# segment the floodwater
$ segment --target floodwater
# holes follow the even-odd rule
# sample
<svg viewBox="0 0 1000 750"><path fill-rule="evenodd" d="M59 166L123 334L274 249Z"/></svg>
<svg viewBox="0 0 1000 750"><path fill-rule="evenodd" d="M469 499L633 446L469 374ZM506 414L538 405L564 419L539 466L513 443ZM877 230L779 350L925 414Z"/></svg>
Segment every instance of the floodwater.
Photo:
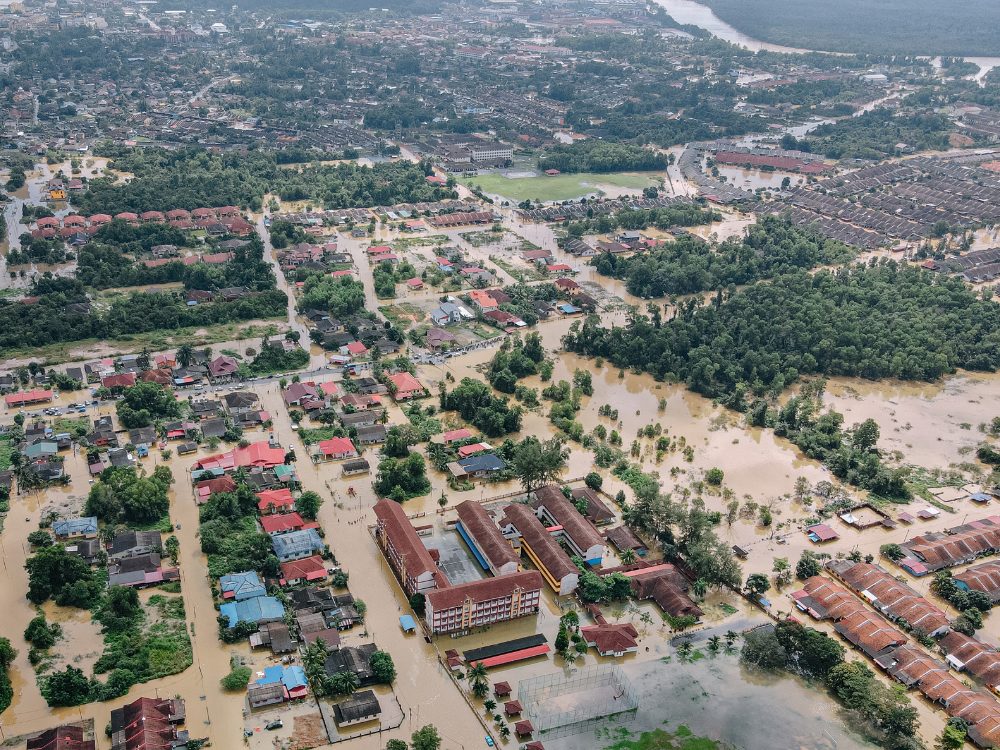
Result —
<svg viewBox="0 0 1000 750"><path fill-rule="evenodd" d="M719 165L718 172L731 184L736 187L752 191L761 188L768 190L781 190L783 181L786 177L790 182L790 188L798 187L806 181L805 177L799 174L724 166Z"/></svg>
<svg viewBox="0 0 1000 750"><path fill-rule="evenodd" d="M748 671L742 667L736 654L709 655L703 644L700 649L705 656L692 662L681 661L675 654L667 662L659 660L626 663L623 671L639 694L639 708L634 720L623 724L630 731L641 732L659 728L671 731L684 723L696 735L722 741L736 748L767 748L771 750L863 750L874 747L854 732L839 715L839 706L823 690L792 676ZM589 742L581 735L545 741L545 746L554 750L574 750L582 746L599 747L612 743L604 732L593 732ZM780 731L777 721L769 721L765 717L780 718Z"/></svg>

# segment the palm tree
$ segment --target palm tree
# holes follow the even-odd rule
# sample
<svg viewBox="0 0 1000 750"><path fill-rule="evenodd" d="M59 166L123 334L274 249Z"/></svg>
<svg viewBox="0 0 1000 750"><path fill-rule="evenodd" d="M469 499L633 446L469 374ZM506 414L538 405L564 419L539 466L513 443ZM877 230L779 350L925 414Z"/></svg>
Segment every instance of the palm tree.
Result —
<svg viewBox="0 0 1000 750"><path fill-rule="evenodd" d="M486 668L482 662L476 662L471 665L466 675L466 678L470 683L476 681L484 681L488 678L488 673Z"/></svg>
<svg viewBox="0 0 1000 750"><path fill-rule="evenodd" d="M491 699L487 699L484 703L484 707L487 713L492 713L497 705L495 701Z"/></svg>
<svg viewBox="0 0 1000 750"><path fill-rule="evenodd" d="M691 586L691 590L697 599L703 599L707 593L708 583L703 579L699 578L694 581Z"/></svg>
<svg viewBox="0 0 1000 750"><path fill-rule="evenodd" d="M630 565L635 562L636 558L636 554L634 550L630 548L626 548L620 555L621 561L624 565Z"/></svg>
<svg viewBox="0 0 1000 750"><path fill-rule="evenodd" d="M175 358L178 364L182 367L188 367L190 364L193 358L194 351L192 346L188 344L183 344L176 350Z"/></svg>
<svg viewBox="0 0 1000 750"><path fill-rule="evenodd" d="M360 682L358 677L354 672L346 671L342 671L337 673L331 678L330 685L332 691L337 694L344 695L350 695L360 687Z"/></svg>
<svg viewBox="0 0 1000 750"><path fill-rule="evenodd" d="M692 655L693 647L689 641L685 641L677 647L677 654L682 660L686 660Z"/></svg>
<svg viewBox="0 0 1000 750"><path fill-rule="evenodd" d="M717 635L712 635L708 640L708 648L712 653L716 653L720 650L721 644L721 638Z"/></svg>
<svg viewBox="0 0 1000 750"><path fill-rule="evenodd" d="M505 724L500 727L499 732L502 738L505 739L510 735L509 725Z"/></svg>

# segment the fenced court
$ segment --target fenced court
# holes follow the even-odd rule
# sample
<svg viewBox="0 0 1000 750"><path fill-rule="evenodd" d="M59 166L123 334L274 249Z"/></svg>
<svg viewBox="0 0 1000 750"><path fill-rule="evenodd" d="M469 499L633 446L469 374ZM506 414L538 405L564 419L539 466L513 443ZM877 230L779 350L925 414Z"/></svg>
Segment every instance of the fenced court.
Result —
<svg viewBox="0 0 1000 750"><path fill-rule="evenodd" d="M548 674L520 681L517 694L526 715L532 723L538 738L553 739L592 731L608 721L627 721L634 717L639 703L637 694L631 682L618 665L595 665L576 671L568 676L561 673Z"/></svg>

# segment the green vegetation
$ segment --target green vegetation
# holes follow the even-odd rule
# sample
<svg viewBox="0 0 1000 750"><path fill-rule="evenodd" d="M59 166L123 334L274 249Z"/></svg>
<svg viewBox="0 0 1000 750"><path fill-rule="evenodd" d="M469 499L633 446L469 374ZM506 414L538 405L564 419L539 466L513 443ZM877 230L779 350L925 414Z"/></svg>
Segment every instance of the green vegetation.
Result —
<svg viewBox="0 0 1000 750"><path fill-rule="evenodd" d="M664 230L673 228L705 225L722 219L722 214L715 209L701 206L697 204L679 204L664 207L647 209L628 209L612 215L602 215L595 218L570 222L567 226L567 233L573 237L580 237L589 233L603 234L612 232L616 229L637 230L653 227Z"/></svg>
<svg viewBox="0 0 1000 750"><path fill-rule="evenodd" d="M200 509L200 538L202 551L208 556L208 573L214 578L230 573L252 570L260 571L266 575L275 576L279 571L279 562L273 551L270 536L260 532L257 526L257 499L252 490L243 482L239 482L236 492L214 494Z"/></svg>
<svg viewBox="0 0 1000 750"><path fill-rule="evenodd" d="M0 351L9 356L12 352L25 347L40 347L59 342L81 342L91 339L114 339L155 331L172 331L184 328L201 328L214 325L285 315L287 299L282 291L271 289L232 301L221 301L189 306L180 292L139 292L115 298L106 309L95 307L84 313L68 313L65 305L88 302L86 291L80 281L66 278L42 279L37 281L33 291L40 301L29 306L0 299Z"/></svg>
<svg viewBox="0 0 1000 750"><path fill-rule="evenodd" d="M997 6L989 0L971 0L945 8L936 0L896 0L874 3L869 0L840 0L836 3L808 0L791 3L787 0L705 0L722 20L748 35L768 42L795 47L838 52L867 53L881 55L992 55L1000 46L1000 17Z"/></svg>
<svg viewBox="0 0 1000 750"><path fill-rule="evenodd" d="M140 474L133 468L107 468L100 476L99 481L92 486L87 500L85 512L109 524L122 523L151 524L166 516L169 508L168 490L174 479L168 466L161 465L156 467L151 475Z"/></svg>
<svg viewBox="0 0 1000 750"><path fill-rule="evenodd" d="M604 750L722 750L722 745L715 741L707 738L695 736L687 726L681 725L673 732L669 732L663 729L658 728L648 732L642 732L637 738L633 739L627 737L620 739L612 744L604 747Z"/></svg>
<svg viewBox="0 0 1000 750"><path fill-rule="evenodd" d="M220 684L223 689L228 692L240 692L246 690L248 684L252 676L252 671L249 667L243 666L237 658L233 657L231 660L231 671L220 680Z"/></svg>
<svg viewBox="0 0 1000 750"><path fill-rule="evenodd" d="M139 382L133 386L125 389L116 405L119 420L125 428L130 429L148 426L159 420L175 419L181 416L181 406L171 390L153 382Z"/></svg>
<svg viewBox="0 0 1000 750"><path fill-rule="evenodd" d="M299 311L320 310L328 312L334 317L342 318L363 310L365 305L365 296L363 284L355 278L347 276L336 278L325 275L314 275L305 280L299 303Z"/></svg>
<svg viewBox="0 0 1000 750"><path fill-rule="evenodd" d="M26 596L32 603L39 605L52 597L58 605L88 608L100 598L104 587L103 582L84 560L78 556L68 553L62 545L51 545L37 550L35 554L26 561L26 567L28 572L29 586Z"/></svg>
<svg viewBox="0 0 1000 750"><path fill-rule="evenodd" d="M458 412L464 420L477 427L488 437L497 437L520 430L522 410L517 406L511 407L507 400L494 396L489 386L479 381L469 378L463 378L459 385L449 393L442 387L440 402L442 410Z"/></svg>
<svg viewBox="0 0 1000 750"><path fill-rule="evenodd" d="M624 280L630 293L644 298L693 293L747 283L821 265L846 262L854 256L853 251L843 244L826 239L811 231L799 229L778 217L766 217L749 229L744 238L729 240L715 247L695 237L686 237L659 246L650 251L626 257L604 252L591 261L600 274Z"/></svg>
<svg viewBox="0 0 1000 750"><path fill-rule="evenodd" d="M427 494L431 488L430 482L426 475L426 465L423 456L418 453L412 453L405 459L385 458L380 462L378 472L373 487L378 495L400 502L419 496Z"/></svg>
<svg viewBox="0 0 1000 750"><path fill-rule="evenodd" d="M637 171L665 170L669 161L666 156L654 150L633 144L613 143L593 139L577 141L569 145L558 145L548 150L539 160L539 169L544 171L554 169L564 173L605 173Z"/></svg>
<svg viewBox="0 0 1000 750"><path fill-rule="evenodd" d="M498 391L509 394L515 393L518 381L522 378L538 374L540 365L545 361L545 352L538 333L532 331L523 341L519 338L506 338L491 361L487 376L491 385Z"/></svg>
<svg viewBox="0 0 1000 750"><path fill-rule="evenodd" d="M948 136L953 130L951 122L944 115L930 114L914 114L899 116L893 109L877 108L856 117L851 117L818 127L806 138L798 141L797 146L801 149L821 153L829 158L844 159L848 158L877 159L900 155L902 151L896 145L904 143L906 148L919 151L947 149L949 145Z"/></svg>
<svg viewBox="0 0 1000 750"><path fill-rule="evenodd" d="M455 197L453 190L429 185L425 180L430 167L404 161L380 163L370 168L347 162L334 165L313 164L291 169L279 169L276 153L255 150L246 153L226 152L214 154L198 147L173 151L158 149L130 149L105 146L103 152L113 155L112 168L134 173L137 178L121 184L102 178L90 180L88 191L75 200L76 207L84 213L159 210L233 205L256 210L261 210L263 194L275 193L284 201L308 200L328 208L388 205L404 202L432 201Z"/></svg>
<svg viewBox="0 0 1000 750"><path fill-rule="evenodd" d="M812 680L823 681L835 697L848 709L856 714L860 728L887 750L916 750L922 746L917 738L917 713L905 691L882 683L862 661L844 661L844 649L837 641L821 632L786 619L776 625L756 628L745 635L741 658L744 664L769 671L786 670Z"/></svg>
<svg viewBox="0 0 1000 750"><path fill-rule="evenodd" d="M804 374L820 374L932 380L960 368L994 371L1000 363L1000 306L980 300L959 281L939 278L923 271L881 261L873 265L811 275L795 273L727 295L718 294L715 304L700 307L695 299L682 304L678 317L666 323L639 317L626 328L603 329L595 318L575 324L563 342L570 351L605 358L617 366L649 371L659 379L681 380L692 390L744 411L748 394L779 393Z"/></svg>
<svg viewBox="0 0 1000 750"><path fill-rule="evenodd" d="M4 637L0 637L0 713L6 710L11 704L13 697L13 689L9 674L9 669L11 664L16 656L17 652L12 646L8 638Z"/></svg>
<svg viewBox="0 0 1000 750"><path fill-rule="evenodd" d="M265 341L254 358L246 367L247 373L253 376L262 376L277 373L283 373L301 369L308 365L310 357L309 352L300 346L296 346L287 350L279 342Z"/></svg>

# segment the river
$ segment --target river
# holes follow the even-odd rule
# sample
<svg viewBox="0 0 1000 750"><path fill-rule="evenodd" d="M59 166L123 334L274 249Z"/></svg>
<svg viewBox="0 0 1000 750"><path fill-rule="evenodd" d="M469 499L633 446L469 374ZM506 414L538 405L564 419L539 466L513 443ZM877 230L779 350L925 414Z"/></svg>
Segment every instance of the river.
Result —
<svg viewBox="0 0 1000 750"><path fill-rule="evenodd" d="M814 51L806 49L791 47L765 42L754 38L744 33L722 20L708 7L693 0L654 0L654 2L668 12L678 23L694 25L706 30L716 37L755 52L765 50L774 52L800 54ZM976 80L981 80L991 69L1000 65L1000 57L966 57L964 59L979 66L980 71L972 77Z"/></svg>

